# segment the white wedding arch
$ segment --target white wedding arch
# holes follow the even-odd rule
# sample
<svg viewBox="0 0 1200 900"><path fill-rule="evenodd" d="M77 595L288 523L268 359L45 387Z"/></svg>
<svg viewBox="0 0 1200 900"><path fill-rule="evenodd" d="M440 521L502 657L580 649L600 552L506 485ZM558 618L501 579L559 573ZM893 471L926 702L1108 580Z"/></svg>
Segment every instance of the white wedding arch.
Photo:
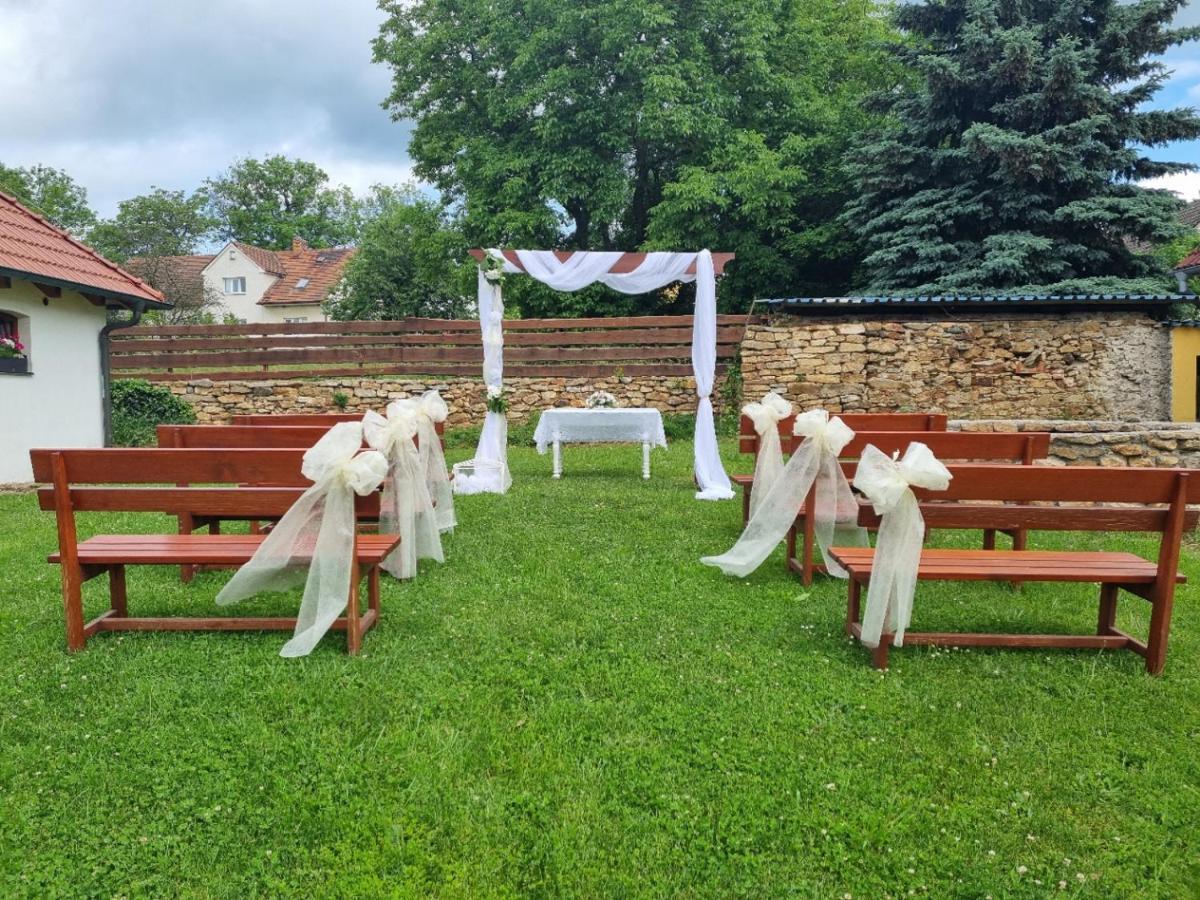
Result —
<svg viewBox="0 0 1200 900"><path fill-rule="evenodd" d="M734 255L709 251L628 253L620 252L474 249L470 252L480 264L477 282L479 316L484 350L483 381L489 390L500 392L503 384L503 300L499 274L527 274L558 291L575 291L598 282L625 294L647 293L678 281L696 283L696 302L693 320L692 365L698 398L694 442L694 468L699 500L731 499L734 494L718 453L711 398L715 377L717 344L715 282ZM507 421L504 413L488 410L474 458L456 467L454 490L459 493L504 493L512 483L507 464Z"/></svg>

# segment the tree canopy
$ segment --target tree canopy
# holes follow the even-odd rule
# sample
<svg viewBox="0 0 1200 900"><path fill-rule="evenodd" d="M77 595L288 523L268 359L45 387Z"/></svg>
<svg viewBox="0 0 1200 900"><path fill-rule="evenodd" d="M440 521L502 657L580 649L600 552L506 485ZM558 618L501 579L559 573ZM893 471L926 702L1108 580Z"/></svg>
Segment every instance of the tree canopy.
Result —
<svg viewBox="0 0 1200 900"><path fill-rule="evenodd" d="M896 8L895 21L911 39L893 50L918 77L909 85L878 98L886 119L858 148L849 172L860 193L849 203L843 221L865 240L862 285L872 293L929 293L970 290L1019 290L1076 291L1169 288L1161 261L1131 251L1128 240L1159 243L1178 235L1177 201L1171 194L1138 186L1132 181L1191 168L1149 159L1143 149L1200 136L1200 120L1191 109L1148 110L1143 107L1163 83L1166 70L1153 56L1200 35L1200 28L1172 29L1169 24L1184 0L1146 0L1132 5L1110 0L929 0Z"/></svg>
<svg viewBox="0 0 1200 900"><path fill-rule="evenodd" d="M347 186L331 186L326 172L312 162L273 155L260 160L243 158L221 174L205 181L204 192L208 199L208 213L217 223L216 234L223 239L237 239L263 248L279 250L289 247L294 237L302 237L312 248L345 245L354 239L358 223L355 199Z"/></svg>
<svg viewBox="0 0 1200 900"><path fill-rule="evenodd" d="M77 237L85 237L96 220L96 215L88 204L86 189L74 181L65 171L40 164L27 167L9 167L0 162L0 189L14 196L24 205L59 227Z"/></svg>
<svg viewBox="0 0 1200 900"><path fill-rule="evenodd" d="M870 0L702 0L698 3L628 0L530 4L513 0L384 0L387 19L375 44L375 58L391 67L395 81L387 105L395 117L416 120L409 151L418 172L461 208L464 233L471 244L629 250L651 248L732 250L740 256L723 294L741 300L811 282L834 286L846 283L853 258L853 244L833 220L849 192L837 161L867 117L858 99L865 90L893 83L898 76L883 52L882 39L890 33ZM589 292L551 297L531 287L522 298L522 311L620 312L629 301Z"/></svg>
<svg viewBox="0 0 1200 900"><path fill-rule="evenodd" d="M184 192L153 187L150 193L122 201L118 204L118 213L113 219L100 222L90 233L89 241L94 248L113 261L123 262L133 257L161 257L197 253L212 235L217 223L206 212L207 198L201 191L188 195Z"/></svg>

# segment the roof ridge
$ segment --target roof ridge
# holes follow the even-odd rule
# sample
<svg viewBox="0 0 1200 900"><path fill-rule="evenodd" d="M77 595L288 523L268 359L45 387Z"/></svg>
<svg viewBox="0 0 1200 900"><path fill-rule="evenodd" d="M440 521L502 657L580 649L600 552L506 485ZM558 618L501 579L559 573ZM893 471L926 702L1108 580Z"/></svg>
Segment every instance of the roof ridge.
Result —
<svg viewBox="0 0 1200 900"><path fill-rule="evenodd" d="M52 223L42 215L27 207L15 197L0 190L0 198L10 203L23 213L34 219L68 241L70 243L136 286L144 289L165 302L165 295L152 286L133 275L109 260L94 249L73 237L68 232Z"/></svg>

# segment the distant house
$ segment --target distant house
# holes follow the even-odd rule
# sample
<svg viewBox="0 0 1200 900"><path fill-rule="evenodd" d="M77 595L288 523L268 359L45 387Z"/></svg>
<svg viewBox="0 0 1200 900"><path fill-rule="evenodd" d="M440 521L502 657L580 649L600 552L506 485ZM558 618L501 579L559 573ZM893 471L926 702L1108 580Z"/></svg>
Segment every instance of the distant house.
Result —
<svg viewBox="0 0 1200 900"><path fill-rule="evenodd" d="M1175 272L1180 292L1188 292L1188 278L1200 276L1200 247L1183 258L1175 267Z"/></svg>
<svg viewBox="0 0 1200 900"><path fill-rule="evenodd" d="M321 305L342 279L346 265L356 251L352 249L312 249L301 238L295 238L290 250L273 251L237 241L230 242L216 254L130 260L130 267L172 296L197 300L202 297L222 308L212 310L218 317L225 315L247 323L314 322L326 319Z"/></svg>
<svg viewBox="0 0 1200 900"><path fill-rule="evenodd" d="M22 345L21 356L11 356L11 350L0 351L0 411L4 412L0 434L0 483L27 482L33 478L28 453L32 447L97 447L104 443L105 385L101 339L113 326L108 324L110 310L131 310L130 322L147 310L168 308L161 293L109 261L20 204L15 198L0 192L0 337Z"/></svg>
<svg viewBox="0 0 1200 900"><path fill-rule="evenodd" d="M1200 198L1185 205L1179 214L1180 220L1194 229L1200 230Z"/></svg>

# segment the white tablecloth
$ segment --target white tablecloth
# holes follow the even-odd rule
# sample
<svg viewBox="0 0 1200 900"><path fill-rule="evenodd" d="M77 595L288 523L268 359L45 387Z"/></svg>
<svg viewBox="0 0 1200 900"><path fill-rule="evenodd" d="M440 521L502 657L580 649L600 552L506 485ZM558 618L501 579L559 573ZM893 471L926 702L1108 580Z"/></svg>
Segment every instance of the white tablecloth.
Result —
<svg viewBox="0 0 1200 900"><path fill-rule="evenodd" d="M553 442L570 443L630 442L643 443L665 448L667 444L661 414L656 408L591 409L565 408L545 410L540 416L534 437L539 453L544 453Z"/></svg>

